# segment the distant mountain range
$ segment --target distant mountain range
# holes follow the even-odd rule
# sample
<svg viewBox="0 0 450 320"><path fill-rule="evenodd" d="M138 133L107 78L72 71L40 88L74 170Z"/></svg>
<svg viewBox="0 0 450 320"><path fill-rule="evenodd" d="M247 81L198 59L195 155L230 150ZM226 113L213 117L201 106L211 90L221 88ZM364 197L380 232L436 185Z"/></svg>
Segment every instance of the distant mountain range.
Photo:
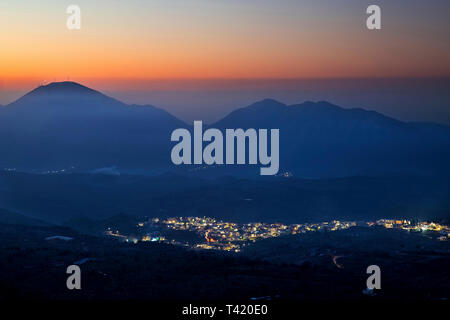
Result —
<svg viewBox="0 0 450 320"><path fill-rule="evenodd" d="M211 167L193 171L191 167L173 168L170 159L170 133L177 128L190 126L165 111L152 106L127 105L94 90L73 82L60 82L38 87L16 101L0 109L0 148L2 152L0 167L35 172L60 170L81 171L91 171L103 168L115 168L118 172L151 174L171 170L181 171L190 174L204 174L214 176L233 174L258 177L259 166L237 168L233 166ZM402 122L372 111L360 109L345 109L326 102L308 102L289 106L271 99L267 99L235 111L211 126L219 128L280 128L280 172L290 171L294 176L319 178L358 175L373 175L402 172L437 175L449 174L450 157L450 127L432 124Z"/></svg>

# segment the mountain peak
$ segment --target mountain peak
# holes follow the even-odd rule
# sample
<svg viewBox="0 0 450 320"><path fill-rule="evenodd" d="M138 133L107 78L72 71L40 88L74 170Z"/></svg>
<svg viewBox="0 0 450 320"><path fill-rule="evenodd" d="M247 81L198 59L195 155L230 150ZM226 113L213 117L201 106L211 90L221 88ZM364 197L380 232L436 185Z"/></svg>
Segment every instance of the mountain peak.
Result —
<svg viewBox="0 0 450 320"><path fill-rule="evenodd" d="M260 101L254 103L249 107L257 107L261 108L272 107L282 107L286 106L286 105L276 100L268 98L267 98Z"/></svg>
<svg viewBox="0 0 450 320"><path fill-rule="evenodd" d="M44 85L42 85L27 93L23 96L9 105L10 106L23 105L23 104L33 106L47 106L52 103L55 103L67 105L73 104L73 106L89 103L97 103L101 100L108 100L117 105L122 105L122 103L101 93L101 92L94 90L76 82L66 81L62 82L54 82Z"/></svg>
<svg viewBox="0 0 450 320"><path fill-rule="evenodd" d="M46 85L42 85L28 93L27 95L37 95L60 94L65 94L63 95L72 94L101 94L97 91L89 88L85 86L75 82L67 81L61 82L53 82Z"/></svg>
<svg viewBox="0 0 450 320"><path fill-rule="evenodd" d="M342 110L343 108L336 105L327 101L316 101L318 102L311 101L307 100L309 101L304 101L303 103L291 105L291 107L313 108L318 109L323 109L338 110Z"/></svg>

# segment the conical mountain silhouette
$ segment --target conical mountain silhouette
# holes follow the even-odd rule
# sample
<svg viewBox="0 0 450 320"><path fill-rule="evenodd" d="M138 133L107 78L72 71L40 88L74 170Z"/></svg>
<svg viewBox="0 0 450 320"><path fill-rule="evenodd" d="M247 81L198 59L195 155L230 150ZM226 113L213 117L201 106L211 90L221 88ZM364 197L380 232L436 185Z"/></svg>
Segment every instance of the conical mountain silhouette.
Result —
<svg viewBox="0 0 450 320"><path fill-rule="evenodd" d="M67 81L61 82L55 82L40 86L33 90L26 95L34 95L55 94L102 94L97 91L75 82Z"/></svg>
<svg viewBox="0 0 450 320"><path fill-rule="evenodd" d="M161 109L148 105L144 106L128 105L89 88L73 82L61 82L39 87L0 110L0 148L7 151L0 161L0 167L16 168L24 170L46 171L74 167L79 170L89 170L105 167L116 166L126 171L152 171L167 167L170 156L170 132L176 128L186 126L183 122Z"/></svg>

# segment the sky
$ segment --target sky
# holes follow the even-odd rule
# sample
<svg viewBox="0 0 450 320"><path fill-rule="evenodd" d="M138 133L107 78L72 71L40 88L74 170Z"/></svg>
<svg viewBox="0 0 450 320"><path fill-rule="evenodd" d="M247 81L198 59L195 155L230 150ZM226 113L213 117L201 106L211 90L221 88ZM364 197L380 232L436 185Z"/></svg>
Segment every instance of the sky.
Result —
<svg viewBox="0 0 450 320"><path fill-rule="evenodd" d="M299 0L130 0L126 1L108 0L89 1L85 0L1 0L0 5L0 104L7 104L39 84L70 79L107 92L129 102L164 103L164 97L169 95L166 105L187 118L196 117L195 108L202 112L210 105L209 120L219 116L221 105L238 105L259 97L255 92L276 94L286 79L309 79L316 84L318 79L450 78L450 18L450 0L398 0L394 1L328 0L303 1ZM366 7L374 3L381 7L382 29L374 31L366 29ZM81 7L81 30L68 30L66 9L71 3ZM324 96L329 92L325 80L320 88ZM215 99L224 94L231 95L218 104ZM193 96L182 105L183 96ZM170 92L183 93L174 97ZM289 96L279 96L287 100Z"/></svg>

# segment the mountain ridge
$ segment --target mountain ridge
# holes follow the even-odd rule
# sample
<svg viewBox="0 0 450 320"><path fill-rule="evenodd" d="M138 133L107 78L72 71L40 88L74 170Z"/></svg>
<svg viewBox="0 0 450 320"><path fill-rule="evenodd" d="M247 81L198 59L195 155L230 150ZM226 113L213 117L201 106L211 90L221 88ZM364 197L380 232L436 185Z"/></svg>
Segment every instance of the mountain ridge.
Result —
<svg viewBox="0 0 450 320"><path fill-rule="evenodd" d="M450 125L431 122L409 121L411 122L404 121L388 116L376 111L362 108L345 108L324 100L320 100L316 102L307 100L301 103L291 104L286 104L271 98L266 98L255 102L247 106L239 108L227 114L221 119L213 124L218 124L228 117L238 112L254 109L262 110L266 109L273 110L276 108L283 108L287 110L294 108L299 108L304 110L313 109L329 109L327 110L350 112L363 114L385 119L399 123L419 125L433 126L450 129ZM163 109L150 104L128 104L122 101L109 96L101 92L76 82L70 81L64 81L60 82L52 82L48 84L40 86L30 91L9 104L4 105L0 105L0 107L14 106L19 101L24 98L32 96L53 95L61 94L67 96L67 94L77 94L81 93L85 94L102 96L115 101L127 107L147 107L153 109L161 110L170 114L170 113ZM183 122L183 121L174 116L174 117Z"/></svg>
<svg viewBox="0 0 450 320"><path fill-rule="evenodd" d="M186 174L204 174L211 177L231 175L258 176L256 166L212 166L199 171L190 166L173 166L170 159L170 149L175 144L170 141L171 132L176 128L193 128L164 110L150 105L129 105L77 83L63 82L39 87L0 110L0 149L8 150L0 160L0 167L45 171L73 167L77 170L88 171L114 167L120 172L153 174L169 171ZM347 109L325 101L306 101L299 104L287 105L273 99L263 99L243 108L237 109L209 127L221 129L233 128L280 129L280 172L290 172L297 176L315 178L387 173L408 171L421 174L441 174L448 171L446 163L450 162L450 128L443 125L404 122L384 115L380 113L359 108Z"/></svg>

